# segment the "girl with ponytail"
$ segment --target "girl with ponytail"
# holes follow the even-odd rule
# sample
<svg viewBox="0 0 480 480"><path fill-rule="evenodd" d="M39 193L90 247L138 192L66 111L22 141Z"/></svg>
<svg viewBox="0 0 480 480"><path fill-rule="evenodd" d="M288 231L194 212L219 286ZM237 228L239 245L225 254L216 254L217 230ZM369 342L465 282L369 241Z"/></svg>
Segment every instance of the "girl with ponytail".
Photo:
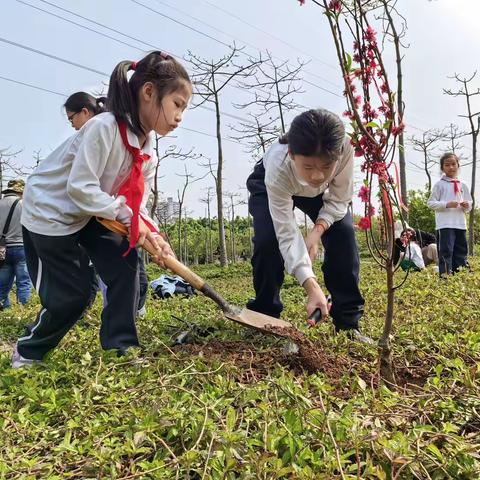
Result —
<svg viewBox="0 0 480 480"><path fill-rule="evenodd" d="M28 270L41 300L42 307L35 322L18 341L12 360L13 367L27 366L43 359L46 353L55 347L82 314L89 300L90 277L88 270L88 256L107 287L107 304L102 313L100 340L103 349L113 349L122 355L128 348L139 346L135 323L139 292L137 271L138 257L135 247L148 239L157 249L156 262L162 265L162 259L173 253L158 231L146 208L155 172L154 134L167 135L179 125L192 93L191 81L184 67L170 56L156 50L137 62L127 61L119 63L111 75L106 107L108 111L94 116L72 137L67 140L42 161L28 180L24 195L22 222ZM94 217L120 221L129 228L129 240L106 229Z"/></svg>

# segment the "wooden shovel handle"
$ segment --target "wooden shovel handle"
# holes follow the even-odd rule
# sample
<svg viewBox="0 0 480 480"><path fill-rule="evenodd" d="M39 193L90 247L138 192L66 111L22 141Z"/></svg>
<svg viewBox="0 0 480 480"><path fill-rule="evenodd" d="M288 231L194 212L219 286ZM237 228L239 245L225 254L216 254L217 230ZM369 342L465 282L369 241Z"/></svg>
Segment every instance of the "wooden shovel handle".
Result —
<svg viewBox="0 0 480 480"><path fill-rule="evenodd" d="M163 261L166 267L176 274L180 276L198 290L201 291L205 285L205 281L174 257L169 255ZM128 236L128 228L120 222L97 217L97 221L110 230L123 236ZM155 256L157 255L157 251L147 238L142 246L150 255Z"/></svg>

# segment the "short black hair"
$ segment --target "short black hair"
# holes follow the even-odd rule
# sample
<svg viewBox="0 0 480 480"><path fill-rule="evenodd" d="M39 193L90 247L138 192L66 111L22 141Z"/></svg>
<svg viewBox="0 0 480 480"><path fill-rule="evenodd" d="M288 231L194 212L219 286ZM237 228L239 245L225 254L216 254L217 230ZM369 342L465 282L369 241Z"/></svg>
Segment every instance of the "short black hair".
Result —
<svg viewBox="0 0 480 480"><path fill-rule="evenodd" d="M307 156L315 156L322 157L332 162L337 160L342 150L345 140L345 127L341 119L335 114L325 109L312 109L302 113L295 117L291 124L289 131L283 136L279 140L281 144L288 144L291 153Z"/></svg>

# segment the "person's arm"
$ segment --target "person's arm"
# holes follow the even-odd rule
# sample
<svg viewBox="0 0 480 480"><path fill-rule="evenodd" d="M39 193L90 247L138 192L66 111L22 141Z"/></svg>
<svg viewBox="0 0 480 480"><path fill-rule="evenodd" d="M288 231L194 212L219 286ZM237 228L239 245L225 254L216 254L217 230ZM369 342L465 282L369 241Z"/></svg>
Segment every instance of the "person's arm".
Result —
<svg viewBox="0 0 480 480"><path fill-rule="evenodd" d="M285 185L270 185L266 182L267 193L268 195L269 208L279 246L280 251L284 260L286 271L295 276L301 285L309 278L315 278L311 263L303 237L296 223L293 207L293 200L291 194L285 190Z"/></svg>
<svg viewBox="0 0 480 480"><path fill-rule="evenodd" d="M316 309L320 309L322 313L322 319L328 315L328 307L326 298L316 279L303 237L296 223L293 211L293 202L292 197L282 185L267 185L267 189L269 204L269 208L279 246L287 272L295 276L306 292L308 297L307 306L307 314L310 316Z"/></svg>
<svg viewBox="0 0 480 480"><path fill-rule="evenodd" d="M104 171L113 145L115 132L113 127L103 122L97 121L93 118L84 126L79 146L72 163L72 167L67 182L67 192L71 200L88 216L97 216L115 221L120 211L125 209L125 197L121 196L115 198L102 190L100 186L100 178Z"/></svg>
<svg viewBox="0 0 480 480"><path fill-rule="evenodd" d="M447 208L447 202L441 198L442 190L439 183L436 183L433 187L429 200L427 202L427 206L431 209L437 211L445 211Z"/></svg>
<svg viewBox="0 0 480 480"><path fill-rule="evenodd" d="M463 201L461 202L461 206L463 209L465 213L466 213L470 212L472 208L473 200L471 196L469 188L464 184L462 182L463 197Z"/></svg>
<svg viewBox="0 0 480 480"><path fill-rule="evenodd" d="M353 158L353 149L349 141L346 141L343 148L343 153L339 160L339 165L335 174L323 196L323 205L319 212L316 223L325 224L326 230L335 222L344 218L347 213L349 204L352 200L353 194L353 169L354 165Z"/></svg>

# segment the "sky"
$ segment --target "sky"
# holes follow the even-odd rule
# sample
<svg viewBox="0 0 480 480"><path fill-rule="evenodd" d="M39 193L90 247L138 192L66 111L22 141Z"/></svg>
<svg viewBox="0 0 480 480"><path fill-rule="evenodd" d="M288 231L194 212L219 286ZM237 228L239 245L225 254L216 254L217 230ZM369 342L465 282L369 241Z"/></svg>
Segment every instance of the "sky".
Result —
<svg viewBox="0 0 480 480"><path fill-rule="evenodd" d="M322 107L341 114L346 106L334 47L326 19L310 0L302 7L294 0L101 0L2 0L2 30L0 34L0 102L1 107L0 150L20 151L14 161L16 166L34 166L34 151L44 157L74 132L68 123L62 106L69 94L81 90L92 93L105 91L110 73L120 60L138 60L151 49L164 50L182 59L190 52L207 59L219 59L228 52L228 45L244 46L244 53L257 57L260 51L269 50L278 62L287 60L293 66L298 59L308 63L302 72L301 93L295 97L296 102L308 108ZM453 122L466 129L464 98L444 96L443 88L458 88L450 77L455 73L468 77L479 68L479 34L480 0L399 0L398 9L407 21L403 66L404 82L406 136L421 136L425 130L444 127ZM243 91L232 83L222 92L221 102L225 163L225 191L237 193L240 199L246 199L245 181L255 161L243 145L232 139L231 125L248 118L249 110L237 110L234 105L252 99L252 91ZM164 197L176 197L183 184L184 166L198 180L187 189L185 203L192 216L203 216L206 208L200 201L214 182L198 161L167 158L162 164L159 187ZM204 157L216 159L215 117L212 111L197 108L186 111L181 129L175 130L175 138L161 139L165 150L173 143L185 151L192 149ZM408 189L422 189L426 182L425 174L416 166L422 162L422 156L409 147L406 151ZM467 136L461 153L465 163L471 161L471 139ZM470 184L470 167L464 166L460 177ZM362 180L358 164L356 170L356 189ZM474 101L474 111L480 111L480 94ZM387 52L391 79L396 75ZM480 88L480 72L471 87ZM360 213L361 203L355 198L354 210ZM236 213L246 214L246 206L239 206ZM293 117L298 111L287 114L287 124ZM4 178L9 180L15 173L7 171ZM191 64L183 61L187 69L193 74ZM435 166L434 181L441 175ZM443 145L434 155L440 156ZM241 54L237 61L247 58Z"/></svg>

